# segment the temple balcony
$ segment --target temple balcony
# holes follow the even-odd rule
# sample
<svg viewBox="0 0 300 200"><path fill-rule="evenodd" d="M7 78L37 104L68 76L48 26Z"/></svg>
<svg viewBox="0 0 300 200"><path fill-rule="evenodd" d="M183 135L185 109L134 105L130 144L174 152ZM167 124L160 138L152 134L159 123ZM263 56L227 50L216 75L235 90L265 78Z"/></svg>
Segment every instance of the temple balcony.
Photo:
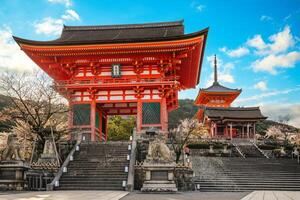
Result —
<svg viewBox="0 0 300 200"><path fill-rule="evenodd" d="M113 87L126 87L134 85L135 86L146 86L167 85L177 85L180 83L176 80L180 79L177 77L170 77L166 78L139 78L141 79L133 78L111 79L101 79L79 80L73 80L55 81L54 83L54 87L57 88L87 88L91 87L96 88L102 87L100 88Z"/></svg>

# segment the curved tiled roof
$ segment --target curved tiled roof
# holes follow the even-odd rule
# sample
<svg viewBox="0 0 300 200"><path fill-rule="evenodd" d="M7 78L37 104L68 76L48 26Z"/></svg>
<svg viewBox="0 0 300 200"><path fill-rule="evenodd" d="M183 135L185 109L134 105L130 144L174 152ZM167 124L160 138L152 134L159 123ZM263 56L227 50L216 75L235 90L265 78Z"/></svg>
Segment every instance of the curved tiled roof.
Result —
<svg viewBox="0 0 300 200"><path fill-rule="evenodd" d="M200 91L211 92L241 92L241 89L234 89L228 88L222 85L218 82L214 82L213 85L207 88L200 89L202 90Z"/></svg>
<svg viewBox="0 0 300 200"><path fill-rule="evenodd" d="M228 108L220 107L203 107L204 111L204 115L209 117L210 118L230 119L266 119L266 117L262 115L262 114L259 107L226 107Z"/></svg>
<svg viewBox="0 0 300 200"><path fill-rule="evenodd" d="M87 44L103 44L107 43L136 42L158 41L173 40L188 38L199 35L206 35L208 31L208 28L204 29L204 30L189 34L184 34L184 28L183 21L176 21L174 22L148 23L142 24L135 24L113 25L91 26L64 26L60 38L50 41L36 41L19 38L14 36L15 41L19 43L37 45L64 45Z"/></svg>

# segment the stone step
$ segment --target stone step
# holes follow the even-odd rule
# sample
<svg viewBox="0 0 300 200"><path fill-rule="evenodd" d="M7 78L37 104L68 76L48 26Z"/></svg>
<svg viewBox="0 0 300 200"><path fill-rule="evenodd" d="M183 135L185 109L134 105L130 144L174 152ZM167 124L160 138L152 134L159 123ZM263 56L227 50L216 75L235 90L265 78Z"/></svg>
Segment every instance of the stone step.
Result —
<svg viewBox="0 0 300 200"><path fill-rule="evenodd" d="M264 172L257 172L253 171L255 172L246 172L248 173L242 172L219 172L211 173L207 173L205 174L220 175L218 174L223 175L236 175L240 176L245 175L255 175L255 174L259 175L263 174L264 175L272 175L270 176L274 175L277 176L277 175L281 176L279 175L300 175L300 171L296 172L297 171L293 172L283 172L285 171L277 172L270 171Z"/></svg>
<svg viewBox="0 0 300 200"><path fill-rule="evenodd" d="M60 180L60 187L57 189L64 190L125 190L122 186L123 181L127 181L127 173L123 171L125 170L125 166L129 166L129 162L127 159L127 155L131 153L128 149L128 143L112 143L108 144L94 143L83 143L80 147L80 151L75 152L74 156L74 160L70 162L67 168L68 172L63 174Z"/></svg>
<svg viewBox="0 0 300 200"><path fill-rule="evenodd" d="M236 185L240 186L245 185L251 185L249 186L256 185L266 185L281 186L279 185L286 186L286 185L291 186L300 187L300 186L299 182L282 182L264 181L229 181L218 182L214 181L195 181L195 183L199 183L208 186L208 185L212 186L217 185L227 185L225 186L232 185Z"/></svg>
<svg viewBox="0 0 300 200"><path fill-rule="evenodd" d="M121 191L126 190L121 186L106 186L101 187L87 186L61 186L60 185L59 190L112 190Z"/></svg>
<svg viewBox="0 0 300 200"><path fill-rule="evenodd" d="M125 176L109 176L95 177L87 176L89 177L77 176L69 177L65 177L62 179L60 180L67 181L75 181L86 180L97 181L101 180L99 181L106 180L104 181L109 180L123 180L127 178L127 176L123 175Z"/></svg>
<svg viewBox="0 0 300 200"><path fill-rule="evenodd" d="M276 191L300 191L300 188L276 188L268 187L262 188L258 187L246 188L233 188L215 187L211 187L213 188L207 187L201 187L200 190L200 192L241 192L254 191L258 190L269 191L275 190Z"/></svg>

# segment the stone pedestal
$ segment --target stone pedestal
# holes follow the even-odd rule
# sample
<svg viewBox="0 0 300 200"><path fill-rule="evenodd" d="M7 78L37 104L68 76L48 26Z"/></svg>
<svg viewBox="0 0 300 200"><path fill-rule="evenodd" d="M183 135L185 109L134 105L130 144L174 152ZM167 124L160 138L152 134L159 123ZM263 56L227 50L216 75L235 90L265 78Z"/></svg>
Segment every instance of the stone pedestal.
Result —
<svg viewBox="0 0 300 200"><path fill-rule="evenodd" d="M141 189L142 192L168 192L172 193L177 191L176 185L174 179L174 171L176 164L174 163L159 163L145 162L142 167L145 174L145 180Z"/></svg>
<svg viewBox="0 0 300 200"><path fill-rule="evenodd" d="M25 185L26 178L25 173L29 168L29 166L23 161L0 161L0 190L23 190Z"/></svg>

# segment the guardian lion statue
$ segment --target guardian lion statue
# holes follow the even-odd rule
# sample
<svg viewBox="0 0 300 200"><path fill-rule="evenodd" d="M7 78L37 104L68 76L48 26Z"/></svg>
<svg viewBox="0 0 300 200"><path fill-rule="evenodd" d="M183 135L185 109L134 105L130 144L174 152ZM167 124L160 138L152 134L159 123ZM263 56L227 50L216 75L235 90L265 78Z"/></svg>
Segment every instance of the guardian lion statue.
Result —
<svg viewBox="0 0 300 200"><path fill-rule="evenodd" d="M169 148L168 147L165 143L164 140L158 137L151 142L150 142L148 151L147 160L151 160L167 162L173 162L173 155Z"/></svg>
<svg viewBox="0 0 300 200"><path fill-rule="evenodd" d="M7 144L7 145L2 154L1 160L21 160L20 153L20 148L19 144L17 140L17 135L13 133L12 133L8 135Z"/></svg>

